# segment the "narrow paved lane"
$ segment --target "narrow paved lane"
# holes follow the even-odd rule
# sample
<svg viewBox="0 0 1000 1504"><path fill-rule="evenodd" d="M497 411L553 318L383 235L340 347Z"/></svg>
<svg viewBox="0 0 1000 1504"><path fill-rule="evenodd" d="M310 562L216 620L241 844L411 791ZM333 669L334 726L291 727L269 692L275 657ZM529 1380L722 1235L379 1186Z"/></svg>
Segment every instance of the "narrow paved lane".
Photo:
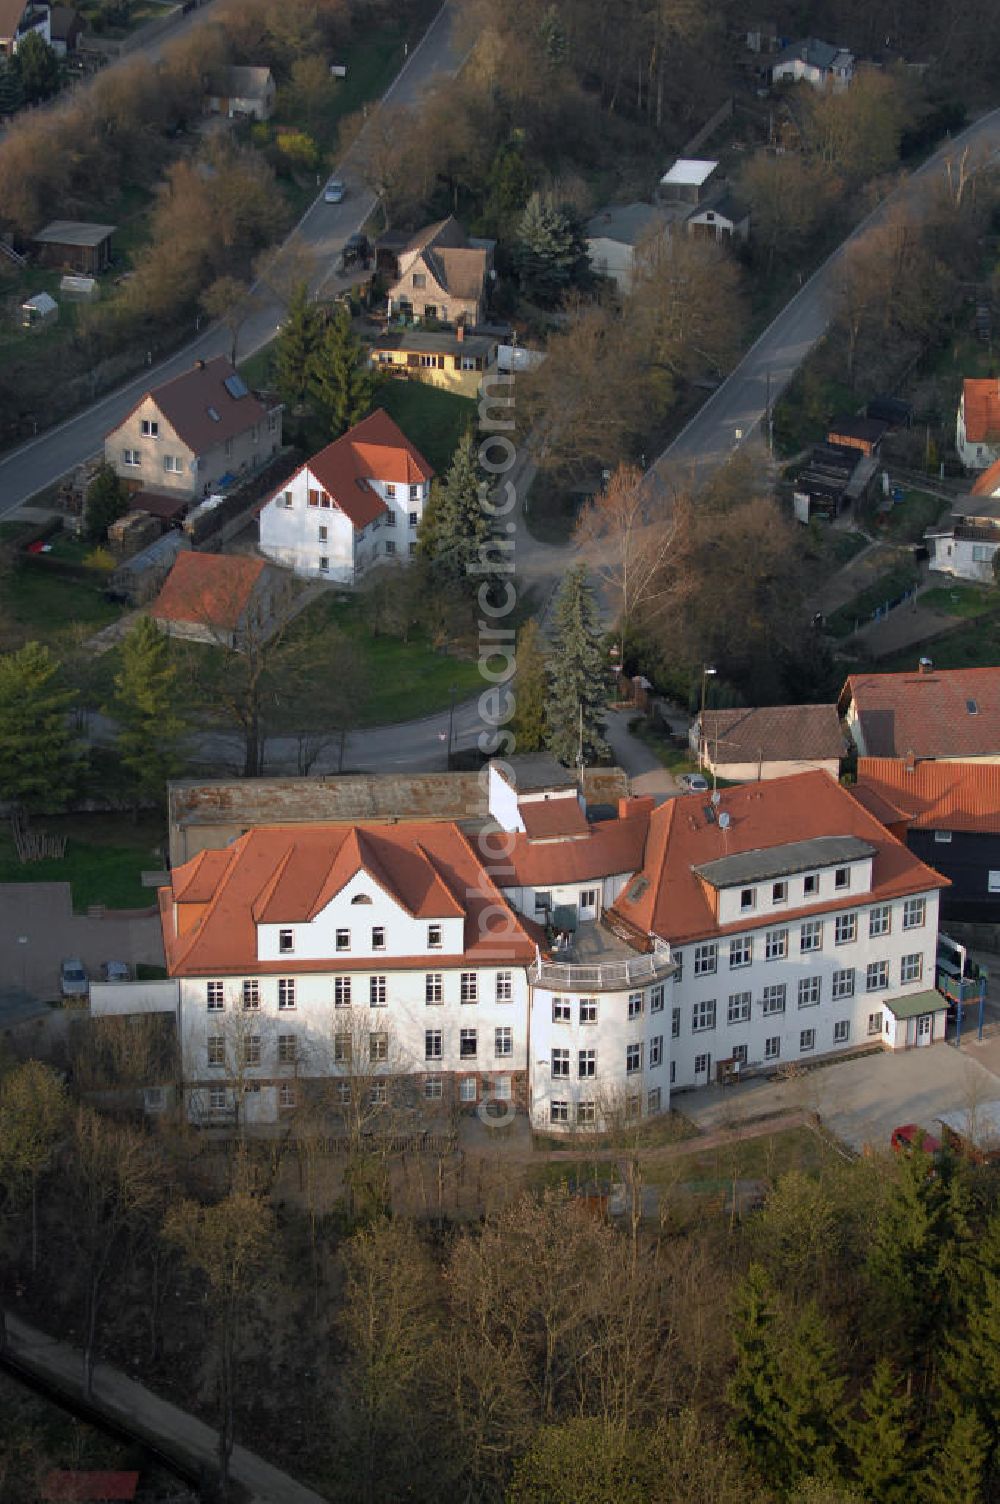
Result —
<svg viewBox="0 0 1000 1504"><path fill-rule="evenodd" d="M106 432L115 427L149 387L182 373L198 358L206 359L229 352L230 338L226 331L213 326L165 361L158 363L70 419L0 458L0 517L7 514L102 448ZM306 212L289 240L304 244L315 258L314 291L328 282L336 257L348 236L358 230L374 209L375 198L362 182L359 166L365 145L367 126L337 166L348 191L342 204L325 204L321 195ZM381 100L394 106L411 106L430 83L441 77L453 75L462 64L453 41L451 8L445 4ZM261 306L240 332L239 356L244 358L272 339L285 310L283 302L266 287L261 287Z"/></svg>

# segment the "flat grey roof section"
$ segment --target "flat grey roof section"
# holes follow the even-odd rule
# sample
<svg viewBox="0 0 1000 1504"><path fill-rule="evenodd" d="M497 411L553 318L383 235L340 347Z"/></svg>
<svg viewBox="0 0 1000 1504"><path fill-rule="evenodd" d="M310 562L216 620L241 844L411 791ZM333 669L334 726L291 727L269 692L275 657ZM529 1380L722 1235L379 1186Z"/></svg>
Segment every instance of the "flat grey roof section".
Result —
<svg viewBox="0 0 1000 1504"><path fill-rule="evenodd" d="M114 232L116 226L83 222L58 220L52 222L31 238L35 243L83 246L98 246Z"/></svg>
<svg viewBox="0 0 1000 1504"><path fill-rule="evenodd" d="M695 873L719 889L743 883L787 876L814 868L824 867L874 856L877 848L855 836L824 836L771 848L753 850L718 859L694 868Z"/></svg>
<svg viewBox="0 0 1000 1504"><path fill-rule="evenodd" d="M973 1109L957 1109L938 1115L939 1122L964 1138L971 1138L977 1145L988 1146L1000 1141L1000 1100L977 1103Z"/></svg>
<svg viewBox="0 0 1000 1504"><path fill-rule="evenodd" d="M514 754L509 759L496 759L493 764L500 775L520 793L532 792L550 788L575 786L577 782L576 773L560 764L548 753Z"/></svg>

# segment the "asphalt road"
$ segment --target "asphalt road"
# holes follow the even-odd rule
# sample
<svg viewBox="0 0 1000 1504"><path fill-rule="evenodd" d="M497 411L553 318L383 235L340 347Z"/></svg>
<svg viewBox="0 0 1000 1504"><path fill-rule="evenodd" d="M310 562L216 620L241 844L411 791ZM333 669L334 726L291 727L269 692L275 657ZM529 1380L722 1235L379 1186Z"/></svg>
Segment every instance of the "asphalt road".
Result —
<svg viewBox="0 0 1000 1504"><path fill-rule="evenodd" d="M202 333L174 355L149 367L133 380L67 420L0 458L0 517L8 514L102 448L106 433L115 427L148 389L188 369L195 360L230 353L230 334L216 325ZM325 204L321 195L307 210L289 240L307 247L315 261L314 292L330 282L336 257L348 236L359 229L374 209L375 197L362 183L359 169L367 126L335 169L347 188L345 200L338 205ZM431 81L455 73L463 62L453 46L451 9L445 4L381 100L395 106L412 105ZM272 339L285 311L285 303L263 284L259 287L260 306L239 332L239 358L244 358Z"/></svg>
<svg viewBox="0 0 1000 1504"><path fill-rule="evenodd" d="M838 266L849 244L901 205L925 209L944 180L946 162L970 145L972 161L994 157L1000 147L1000 110L994 110L947 142L866 218L797 291L732 372L650 468L650 477L662 483L702 485L759 427L766 414L768 399L773 405L829 324Z"/></svg>

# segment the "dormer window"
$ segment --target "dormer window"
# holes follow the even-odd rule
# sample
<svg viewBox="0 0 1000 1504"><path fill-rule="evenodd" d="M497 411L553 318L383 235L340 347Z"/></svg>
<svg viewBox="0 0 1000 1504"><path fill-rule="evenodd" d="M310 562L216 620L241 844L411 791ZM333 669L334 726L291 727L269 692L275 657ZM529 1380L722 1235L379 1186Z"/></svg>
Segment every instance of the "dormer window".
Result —
<svg viewBox="0 0 1000 1504"><path fill-rule="evenodd" d="M788 890L786 881L774 882L772 889L772 903L776 905L787 903Z"/></svg>
<svg viewBox="0 0 1000 1504"><path fill-rule="evenodd" d="M835 870L835 889L840 890L844 890L849 888L851 875L849 867L842 867Z"/></svg>
<svg viewBox="0 0 1000 1504"><path fill-rule="evenodd" d="M279 932L279 952L283 954L290 953L294 950L294 935L292 929L281 929Z"/></svg>
<svg viewBox="0 0 1000 1504"><path fill-rule="evenodd" d="M429 924L427 932L427 943L429 949L441 948L442 944L442 928L440 924Z"/></svg>
<svg viewBox="0 0 1000 1504"><path fill-rule="evenodd" d="M755 889L751 888L743 888L740 894L740 907L743 912L751 910L755 907Z"/></svg>
<svg viewBox="0 0 1000 1504"><path fill-rule="evenodd" d="M372 949L376 951L385 949L385 930L383 926L372 927L371 936L371 941Z"/></svg>
<svg viewBox="0 0 1000 1504"><path fill-rule="evenodd" d="M811 873L806 875L804 879L804 892L806 897L817 896L819 892L819 875L815 873Z"/></svg>

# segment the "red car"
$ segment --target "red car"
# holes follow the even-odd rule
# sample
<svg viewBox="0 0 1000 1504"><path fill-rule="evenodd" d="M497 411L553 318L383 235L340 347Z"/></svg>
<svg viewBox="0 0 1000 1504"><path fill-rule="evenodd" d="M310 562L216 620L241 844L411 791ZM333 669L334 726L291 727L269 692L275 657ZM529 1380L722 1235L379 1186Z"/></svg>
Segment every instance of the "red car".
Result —
<svg viewBox="0 0 1000 1504"><path fill-rule="evenodd" d="M916 1148L927 1154L934 1155L941 1151L941 1142L918 1125L907 1124L896 1127L892 1132L890 1140L892 1149L898 1152L911 1152Z"/></svg>

